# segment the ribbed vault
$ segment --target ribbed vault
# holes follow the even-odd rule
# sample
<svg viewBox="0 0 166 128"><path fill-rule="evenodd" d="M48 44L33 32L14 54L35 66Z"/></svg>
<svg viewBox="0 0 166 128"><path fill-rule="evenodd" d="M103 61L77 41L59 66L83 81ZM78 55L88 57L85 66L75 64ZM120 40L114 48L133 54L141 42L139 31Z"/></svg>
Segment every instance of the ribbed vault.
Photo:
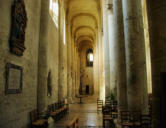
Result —
<svg viewBox="0 0 166 128"><path fill-rule="evenodd" d="M67 1L68 9L68 19L70 23L71 27L72 37L74 37L75 44L76 42L78 47L78 45L82 43L79 42L85 41L85 40L90 42L91 43L95 43L96 33L98 26L100 17L99 19L100 1L101 0L69 0Z"/></svg>

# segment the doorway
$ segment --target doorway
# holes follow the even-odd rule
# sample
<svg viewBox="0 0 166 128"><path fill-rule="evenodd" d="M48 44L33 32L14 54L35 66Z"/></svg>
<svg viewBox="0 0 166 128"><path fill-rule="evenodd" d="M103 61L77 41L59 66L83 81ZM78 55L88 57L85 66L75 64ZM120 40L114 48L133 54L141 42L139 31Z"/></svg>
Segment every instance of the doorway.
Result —
<svg viewBox="0 0 166 128"><path fill-rule="evenodd" d="M89 85L86 85L86 94L89 94Z"/></svg>

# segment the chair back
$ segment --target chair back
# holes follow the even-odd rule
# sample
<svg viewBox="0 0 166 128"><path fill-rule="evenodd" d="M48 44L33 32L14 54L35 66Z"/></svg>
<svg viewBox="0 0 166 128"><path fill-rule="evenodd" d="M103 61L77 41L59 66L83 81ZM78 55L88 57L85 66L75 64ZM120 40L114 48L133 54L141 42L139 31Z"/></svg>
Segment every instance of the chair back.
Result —
<svg viewBox="0 0 166 128"><path fill-rule="evenodd" d="M111 106L111 101L110 100L106 100L105 102L105 106Z"/></svg>
<svg viewBox="0 0 166 128"><path fill-rule="evenodd" d="M103 100L101 100L97 99L97 111L102 110L103 104Z"/></svg>
<svg viewBox="0 0 166 128"><path fill-rule="evenodd" d="M30 118L31 122L33 122L37 120L38 118L38 113L36 108L35 110L31 111L30 114Z"/></svg>
<svg viewBox="0 0 166 128"><path fill-rule="evenodd" d="M121 116L121 123L125 122L129 122L131 119L131 115L130 111L122 111L120 112Z"/></svg>
<svg viewBox="0 0 166 128"><path fill-rule="evenodd" d="M140 122L141 118L141 112L139 111L132 111L131 114L131 118L132 122Z"/></svg>
<svg viewBox="0 0 166 128"><path fill-rule="evenodd" d="M103 105L102 110L103 115L110 115L112 118L112 107L110 106L104 106Z"/></svg>
<svg viewBox="0 0 166 128"><path fill-rule="evenodd" d="M141 115L141 128L152 128L152 120L150 115Z"/></svg>
<svg viewBox="0 0 166 128"><path fill-rule="evenodd" d="M117 101L113 101L112 105L112 109L115 113L116 112L118 111L117 105L118 107L118 102Z"/></svg>

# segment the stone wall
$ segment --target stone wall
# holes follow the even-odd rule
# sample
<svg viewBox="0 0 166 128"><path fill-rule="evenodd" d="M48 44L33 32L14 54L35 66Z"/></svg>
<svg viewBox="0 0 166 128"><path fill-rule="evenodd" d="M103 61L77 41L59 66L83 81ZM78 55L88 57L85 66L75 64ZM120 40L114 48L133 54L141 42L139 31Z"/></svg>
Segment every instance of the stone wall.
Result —
<svg viewBox="0 0 166 128"><path fill-rule="evenodd" d="M147 2L148 10L148 16L150 35L150 43L151 53L152 73L152 91L153 97L152 95L153 102L152 106L153 114L152 112L153 120L153 128L155 128L162 127L162 128L166 127L165 122L165 108L166 104L165 99L165 78L163 81L162 78L164 73L165 75L166 71L166 49L165 51L166 45L166 34L165 36L166 30L166 24L165 26L166 17L165 12L166 14L166 1L164 0L159 0L157 3L152 0L148 0Z"/></svg>
<svg viewBox="0 0 166 128"><path fill-rule="evenodd" d="M1 16L0 25L0 128L26 128L29 124L29 112L37 107L37 88L38 56L39 32L40 22L40 0L25 0L26 10L28 19L25 38L25 45L26 49L23 56L19 57L9 52L9 38L10 34L11 16L11 6L14 0L1 0L0 3L0 18ZM5 67L8 62L13 64L18 65L23 67L23 88L22 93L18 94L11 94L5 95L5 74L6 72Z"/></svg>
<svg viewBox="0 0 166 128"><path fill-rule="evenodd" d="M0 114L1 112L0 121L0 127L7 128L26 128L30 125L30 121L29 112L34 109L39 108L41 112L47 108L47 105L58 101L58 78L59 56L59 28L56 26L54 21L49 12L49 0L42 2L39 0L35 1L31 0L25 1L26 8L28 20L26 31L25 41L25 45L26 49L23 56L19 57L10 53L9 50L9 42L11 18L11 6L14 1L6 0L2 0L0 3L0 16L4 18L2 18L0 24L0 80L1 78L0 85ZM23 67L23 91L19 94L15 94L5 95L5 67L8 62L18 65ZM47 95L47 87L48 73L51 72L51 79L52 95L50 96ZM45 15L47 17L41 17ZM38 106L42 106L41 108Z"/></svg>
<svg viewBox="0 0 166 128"><path fill-rule="evenodd" d="M86 53L89 48L92 48L86 43L88 42L83 42L87 44L83 46L82 44L82 48L80 52L80 60L81 64L80 62L81 66L80 64L81 68L81 75L82 77L81 76L82 90L83 94L86 94L86 86L89 85L89 94L93 94L94 89L93 74L93 67L87 67L86 64Z"/></svg>

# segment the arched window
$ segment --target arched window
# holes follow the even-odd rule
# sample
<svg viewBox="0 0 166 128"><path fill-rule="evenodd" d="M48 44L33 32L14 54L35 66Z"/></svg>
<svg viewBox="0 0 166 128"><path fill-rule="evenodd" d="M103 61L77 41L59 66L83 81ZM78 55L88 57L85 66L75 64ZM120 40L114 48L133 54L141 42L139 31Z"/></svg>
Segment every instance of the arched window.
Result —
<svg viewBox="0 0 166 128"><path fill-rule="evenodd" d="M50 0L50 14L53 20L57 27L58 27L58 23L59 9L58 0Z"/></svg>
<svg viewBox="0 0 166 128"><path fill-rule="evenodd" d="M93 67L93 50L92 49L88 49L86 53L86 66Z"/></svg>

